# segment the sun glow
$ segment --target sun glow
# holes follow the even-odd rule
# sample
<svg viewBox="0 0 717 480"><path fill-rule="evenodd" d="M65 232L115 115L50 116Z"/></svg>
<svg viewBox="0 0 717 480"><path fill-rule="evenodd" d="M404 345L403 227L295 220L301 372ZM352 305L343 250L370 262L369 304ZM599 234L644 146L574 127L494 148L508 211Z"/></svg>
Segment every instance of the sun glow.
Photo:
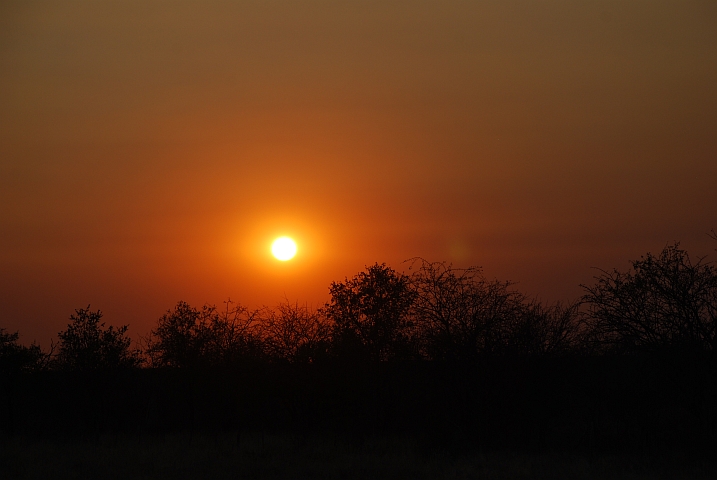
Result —
<svg viewBox="0 0 717 480"><path fill-rule="evenodd" d="M281 261L287 261L293 258L297 251L297 245L291 238L284 236L276 239L273 243L271 249L273 254L275 258Z"/></svg>

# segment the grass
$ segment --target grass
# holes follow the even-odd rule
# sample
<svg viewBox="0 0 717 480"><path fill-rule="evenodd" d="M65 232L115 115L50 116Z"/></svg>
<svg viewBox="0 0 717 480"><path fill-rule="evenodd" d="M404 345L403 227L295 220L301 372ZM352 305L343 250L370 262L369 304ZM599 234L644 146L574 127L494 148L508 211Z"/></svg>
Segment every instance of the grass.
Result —
<svg viewBox="0 0 717 480"><path fill-rule="evenodd" d="M223 434L149 436L99 436L81 439L41 439L22 437L0 439L0 478L15 479L269 479L574 479L687 479L696 480L714 478L715 471L703 465L685 460L656 457L582 456L562 454L519 454L507 452L436 452L426 447L419 448L409 440L377 438L353 442L346 442L326 437L298 438L294 436L256 433L243 434L239 445L235 435Z"/></svg>

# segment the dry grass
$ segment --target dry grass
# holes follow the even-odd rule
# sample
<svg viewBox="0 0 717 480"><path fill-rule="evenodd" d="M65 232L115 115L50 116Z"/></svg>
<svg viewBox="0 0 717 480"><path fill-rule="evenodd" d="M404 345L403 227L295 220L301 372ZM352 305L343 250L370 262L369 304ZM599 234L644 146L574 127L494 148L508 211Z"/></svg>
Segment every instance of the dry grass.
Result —
<svg viewBox="0 0 717 480"><path fill-rule="evenodd" d="M264 479L574 479L689 479L694 480L714 478L714 471L695 463L657 458L625 458L606 456L588 457L556 454L530 455L526 454L465 452L460 454L434 452L426 448L415 448L414 443L404 440L375 439L349 443L326 437L300 439L294 436L253 433L243 435L239 446L234 435L200 435L190 439L188 435L146 436L103 436L77 440L42 440L26 438L5 439L0 441L0 478L15 479Z"/></svg>

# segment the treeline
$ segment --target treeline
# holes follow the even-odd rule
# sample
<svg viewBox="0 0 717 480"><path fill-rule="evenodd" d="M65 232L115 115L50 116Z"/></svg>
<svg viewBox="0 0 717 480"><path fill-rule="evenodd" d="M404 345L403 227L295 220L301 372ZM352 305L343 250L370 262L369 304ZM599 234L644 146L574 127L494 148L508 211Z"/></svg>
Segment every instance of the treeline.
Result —
<svg viewBox="0 0 717 480"><path fill-rule="evenodd" d="M586 448L614 448L717 444L717 271L711 263L693 260L677 243L633 262L630 271L602 271L577 302L546 304L516 291L511 283L487 279L479 268L458 269L446 264L415 259L407 275L379 263L330 287L330 301L319 310L286 301L275 308L250 309L228 300L223 308L207 305L197 308L181 301L159 319L147 337L134 344L127 335L127 327L104 327L101 312L81 308L71 316L69 325L49 351L18 344L18 334L0 330L0 370L5 391L5 430L30 429L52 412L53 418L73 418L62 425L87 425L86 412L94 412L94 428L119 428L125 415L142 415L144 428L256 428L277 428L302 431L318 429L405 433L497 446L578 446ZM55 402L36 400L42 388L56 389ZM91 403L90 398L118 407L113 415ZM82 390L84 410L69 406ZM99 391L86 386L103 384ZM30 404L45 412L30 411Z"/></svg>

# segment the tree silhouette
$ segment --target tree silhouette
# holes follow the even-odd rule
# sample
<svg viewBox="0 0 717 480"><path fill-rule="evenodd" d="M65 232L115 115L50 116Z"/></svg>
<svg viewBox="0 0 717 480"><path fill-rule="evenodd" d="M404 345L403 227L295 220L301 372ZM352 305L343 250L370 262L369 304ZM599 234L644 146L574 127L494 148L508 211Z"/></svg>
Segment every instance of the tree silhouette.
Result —
<svg viewBox="0 0 717 480"><path fill-rule="evenodd" d="M583 298L589 345L593 351L604 355L616 354L624 359L638 358L640 367L630 379L643 393L643 411L652 411L654 416L658 409L677 415L677 411L690 412L690 421L694 422L693 438L705 441L705 445L714 445L717 428L717 356L717 270L703 259L693 262L687 253L676 243L666 246L658 256L649 253L632 263L632 268L625 272L615 270L602 272L593 286L583 286L586 292Z"/></svg>
<svg viewBox="0 0 717 480"><path fill-rule="evenodd" d="M524 295L510 289L511 282L487 281L479 268L455 269L444 263L433 263L420 259L420 265L411 277L411 283L416 295L412 308L412 313L420 333L422 351L428 358L443 360L468 360L476 358L480 354L500 353L504 351L509 341L511 323L525 315Z"/></svg>
<svg viewBox="0 0 717 480"><path fill-rule="evenodd" d="M301 306L297 303L291 304L287 300L271 310L266 310L259 327L265 350L271 358L283 359L293 363L310 363L318 358L327 356L330 340L330 324L321 311L312 311L306 306Z"/></svg>
<svg viewBox="0 0 717 480"><path fill-rule="evenodd" d="M71 321L65 331L59 332L59 350L54 363L62 369L86 371L113 368L135 367L139 365L141 360L138 351L130 348L131 340L126 334L128 328L127 324L116 329L112 326L105 328L105 324L100 322L102 315L100 309L92 313L89 306L85 309L80 309L70 316Z"/></svg>
<svg viewBox="0 0 717 480"><path fill-rule="evenodd" d="M173 311L169 311L160 318L156 327L150 334L147 351L150 361L156 366L189 367L204 365L229 365L247 357L258 357L261 353L261 343L256 330L258 311L250 311L241 305L229 306L234 302L228 301L225 312L218 312L215 306L205 305L199 310L184 302L179 301Z"/></svg>
<svg viewBox="0 0 717 480"><path fill-rule="evenodd" d="M173 311L167 311L158 321L157 327L150 332L147 351L152 364L156 366L165 366L184 367L196 363L201 354L203 338L201 338L203 331L202 325L207 321L208 312L205 307L201 312L185 302L179 301Z"/></svg>
<svg viewBox="0 0 717 480"><path fill-rule="evenodd" d="M260 310L250 310L240 304L234 304L230 299L225 302L227 307L222 311L217 311L216 307L209 307L212 313L206 326L208 331L204 336L205 342L204 357L210 365L232 365L243 360L260 358L263 354L263 347L258 331L258 326L260 319Z"/></svg>
<svg viewBox="0 0 717 480"><path fill-rule="evenodd" d="M333 323L333 340L338 354L379 361L410 354L410 347L408 310L413 300L414 296L407 276L400 274L384 264L374 264L353 278L339 283L335 282L330 285L331 301L325 305L323 311Z"/></svg>
<svg viewBox="0 0 717 480"><path fill-rule="evenodd" d="M586 292L582 300L587 309L587 317L593 340L599 348L625 352L644 350L679 350L697 352L715 352L717 345L717 271L712 264L704 263L701 259L693 263L688 254L675 243L664 248L657 257L649 253L639 260L632 262L632 270L625 272L615 270L602 272L594 286L583 286Z"/></svg>
<svg viewBox="0 0 717 480"><path fill-rule="evenodd" d="M506 330L506 352L519 355L552 355L569 353L579 347L581 339L581 332L578 313L578 303L563 304L559 302L551 305L545 305L535 300L529 301L524 299L522 308L517 311L515 316L510 318L504 326Z"/></svg>
<svg viewBox="0 0 717 480"><path fill-rule="evenodd" d="M45 367L48 355L42 352L39 346L35 344L27 347L18 343L19 336L19 332L11 333L7 332L5 328L0 328L0 373L15 373L40 370Z"/></svg>
<svg viewBox="0 0 717 480"><path fill-rule="evenodd" d="M573 348L578 340L577 306L572 304L557 304L546 306L513 289L511 282L491 281L487 280L478 266L459 270L441 262L429 262L422 259L415 259L411 268L415 270L409 279L415 295L411 310L423 355L429 359L448 360L470 360L480 355L491 354L541 355L568 351Z"/></svg>

